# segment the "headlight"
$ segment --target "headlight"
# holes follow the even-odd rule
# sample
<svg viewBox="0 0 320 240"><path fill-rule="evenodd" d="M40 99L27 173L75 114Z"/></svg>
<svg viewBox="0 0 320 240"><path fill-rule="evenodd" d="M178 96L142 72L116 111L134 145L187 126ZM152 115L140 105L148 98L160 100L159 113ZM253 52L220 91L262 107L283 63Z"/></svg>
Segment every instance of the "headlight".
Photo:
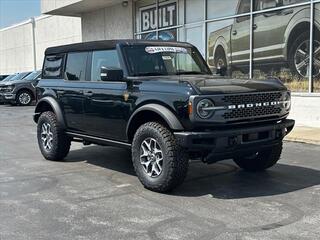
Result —
<svg viewBox="0 0 320 240"><path fill-rule="evenodd" d="M14 90L15 86L13 85L8 85L10 86L6 86L5 89L7 92L10 92Z"/></svg>
<svg viewBox="0 0 320 240"><path fill-rule="evenodd" d="M291 105L291 96L290 92L287 92L285 96L283 104L284 104L284 107L286 111L290 111Z"/></svg>
<svg viewBox="0 0 320 240"><path fill-rule="evenodd" d="M214 113L214 109L213 109L215 105L214 104L211 100L207 99L202 99L204 100L199 101L197 105L197 113L199 117L204 118L208 118Z"/></svg>

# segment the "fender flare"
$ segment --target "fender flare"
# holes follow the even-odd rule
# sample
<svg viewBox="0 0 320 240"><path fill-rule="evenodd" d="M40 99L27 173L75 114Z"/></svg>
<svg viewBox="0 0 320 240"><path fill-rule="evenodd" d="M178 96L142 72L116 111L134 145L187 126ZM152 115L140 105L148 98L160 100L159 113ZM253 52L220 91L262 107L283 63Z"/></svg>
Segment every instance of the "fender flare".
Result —
<svg viewBox="0 0 320 240"><path fill-rule="evenodd" d="M227 62L228 66L230 64L230 60L228 52L229 48L228 50L228 45L224 37L222 36L220 36L216 39L213 50L213 54L212 56L214 60L215 56L215 55L218 47L222 47L223 51L224 49L225 55Z"/></svg>
<svg viewBox="0 0 320 240"><path fill-rule="evenodd" d="M136 110L134 112L131 116L127 124L126 133L128 137L130 127L132 123L132 121L137 114L143 111L150 111L155 113L161 116L172 130L182 131L184 129L182 125L173 112L166 107L159 104L147 104L141 107L140 107Z"/></svg>
<svg viewBox="0 0 320 240"><path fill-rule="evenodd" d="M65 129L66 127L65 121L63 115L61 108L59 104L53 97L47 96L43 98L37 103L35 110L34 119L34 120L37 124L38 118L39 118L41 113L42 113L41 108L44 103L50 105L57 118L57 120L61 128Z"/></svg>

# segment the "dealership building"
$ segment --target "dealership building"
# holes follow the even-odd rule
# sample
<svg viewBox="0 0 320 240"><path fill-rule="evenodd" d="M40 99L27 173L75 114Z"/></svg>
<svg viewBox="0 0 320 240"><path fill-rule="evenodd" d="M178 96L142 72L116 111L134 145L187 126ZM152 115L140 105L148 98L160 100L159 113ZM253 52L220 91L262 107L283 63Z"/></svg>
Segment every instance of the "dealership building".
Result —
<svg viewBox="0 0 320 240"><path fill-rule="evenodd" d="M194 44L200 51L214 73L219 70L228 77L237 78L244 78L266 79L272 76L280 78L293 92L293 106L292 117L296 119L299 124L320 127L320 0L229 0L225 1L217 0L106 0L41 0L41 7L42 14L60 17L78 18L81 25L81 41L88 41L125 38L135 38L139 39L184 41ZM60 42L65 44L73 41ZM2 57L0 62L5 61ZM65 31L62 26L61 31Z"/></svg>

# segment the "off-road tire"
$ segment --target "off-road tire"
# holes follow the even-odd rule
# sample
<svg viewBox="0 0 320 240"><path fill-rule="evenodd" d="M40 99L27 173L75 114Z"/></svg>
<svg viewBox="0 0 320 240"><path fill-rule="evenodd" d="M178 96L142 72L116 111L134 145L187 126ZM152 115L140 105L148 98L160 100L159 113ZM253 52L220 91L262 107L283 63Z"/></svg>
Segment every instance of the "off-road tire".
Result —
<svg viewBox="0 0 320 240"><path fill-rule="evenodd" d="M236 164L241 168L247 171L254 172L262 171L269 168L273 166L277 163L281 156L282 150L282 143L281 143L271 148L270 148L260 151L253 155L247 156L238 157L233 159Z"/></svg>
<svg viewBox="0 0 320 240"><path fill-rule="evenodd" d="M62 161L66 157L69 152L71 143L71 138L66 135L64 131L59 124L57 120L56 116L53 112L49 111L45 112L43 112L40 116L38 120L37 129L37 134L38 144L41 152L45 159L53 161ZM52 148L49 150L45 149L41 138L42 126L45 122L50 124L53 138L52 143Z"/></svg>
<svg viewBox="0 0 320 240"><path fill-rule="evenodd" d="M31 105L32 101L33 101L33 97L31 93L30 92L26 90L21 90L23 91L18 92L18 94L17 94L15 103L20 106L27 106ZM30 100L29 102L25 103L20 101L20 96L24 95L22 94L27 94L29 96Z"/></svg>
<svg viewBox="0 0 320 240"><path fill-rule="evenodd" d="M189 163L189 160L187 155L179 145L178 145L174 136L170 131L170 130L161 124L156 122L148 122L139 127L134 136L132 144L132 159L134 168L137 175L144 187L150 190L157 192L167 192L173 189L182 183L186 177ZM144 140L149 138L154 138L159 144L163 153L163 162L162 171L160 175L154 178L150 177L145 171L140 161L140 151L141 145Z"/></svg>

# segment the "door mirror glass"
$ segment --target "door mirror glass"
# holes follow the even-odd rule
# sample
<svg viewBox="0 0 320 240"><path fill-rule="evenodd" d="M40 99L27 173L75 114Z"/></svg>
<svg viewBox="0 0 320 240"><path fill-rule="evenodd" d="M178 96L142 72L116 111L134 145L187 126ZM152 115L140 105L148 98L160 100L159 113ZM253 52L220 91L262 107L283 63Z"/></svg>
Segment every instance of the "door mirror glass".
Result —
<svg viewBox="0 0 320 240"><path fill-rule="evenodd" d="M103 67L105 66L101 67L100 76L102 81L119 81L123 80L123 73L122 69L109 67Z"/></svg>

